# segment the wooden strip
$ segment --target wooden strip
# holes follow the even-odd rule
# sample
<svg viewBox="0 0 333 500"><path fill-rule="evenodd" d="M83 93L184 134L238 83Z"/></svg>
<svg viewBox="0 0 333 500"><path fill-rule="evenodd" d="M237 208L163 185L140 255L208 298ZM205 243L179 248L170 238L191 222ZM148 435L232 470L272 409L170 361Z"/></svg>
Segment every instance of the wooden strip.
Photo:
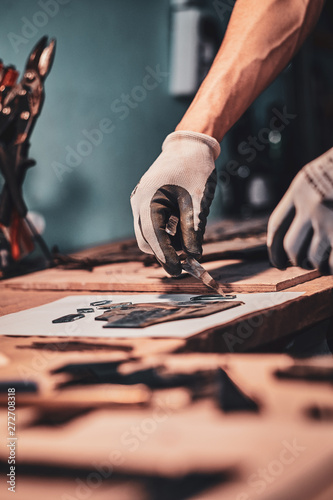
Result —
<svg viewBox="0 0 333 500"><path fill-rule="evenodd" d="M176 279L168 277L161 267L145 267L142 263L136 262L120 263L97 267L93 271L50 269L2 281L0 286L16 289L33 290L59 290L105 292L136 292L203 293L207 292L207 288L196 279L185 274ZM315 270L307 270L291 267L283 271L270 267L267 261L243 262L239 260L225 260L206 263L205 267L226 291L241 292L262 292L279 291L313 279L319 276L319 272Z"/></svg>

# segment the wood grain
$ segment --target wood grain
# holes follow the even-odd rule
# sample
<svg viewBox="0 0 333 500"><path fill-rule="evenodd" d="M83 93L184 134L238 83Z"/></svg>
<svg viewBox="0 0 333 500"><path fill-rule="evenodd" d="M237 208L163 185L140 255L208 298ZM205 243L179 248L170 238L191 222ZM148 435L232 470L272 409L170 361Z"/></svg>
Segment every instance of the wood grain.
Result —
<svg viewBox="0 0 333 500"><path fill-rule="evenodd" d="M0 286L13 289L30 290L59 290L105 292L154 292L185 293L207 293L207 288L196 279L185 274L176 279L168 277L161 267L145 267L141 262L128 262L107 265L98 267L91 271L76 270L50 269L31 274L2 281ZM307 270L291 267L283 271L270 267L268 261L260 261L244 262L240 260L221 260L219 261L206 263L205 267L226 291L241 292L262 292L279 291L313 279L319 276L319 272L315 270Z"/></svg>

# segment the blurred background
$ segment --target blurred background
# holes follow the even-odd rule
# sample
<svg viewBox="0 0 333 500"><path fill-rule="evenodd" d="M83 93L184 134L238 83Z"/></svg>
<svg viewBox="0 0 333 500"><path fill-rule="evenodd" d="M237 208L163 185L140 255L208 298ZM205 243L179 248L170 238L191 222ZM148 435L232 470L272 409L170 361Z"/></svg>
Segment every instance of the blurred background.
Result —
<svg viewBox="0 0 333 500"><path fill-rule="evenodd" d="M46 98L42 114L33 133L30 155L38 164L28 172L24 186L25 196L29 209L41 213L46 219L45 239L50 247L57 244L62 252L66 252L134 235L129 201L130 193L142 175L159 154L163 140L174 129L189 105L198 86L207 72L223 36L235 2L231 0L176 1L164 0L24 0L2 0L0 8L0 56L6 64L14 64L21 73L33 45L45 34L58 39L54 65L45 85ZM255 102L228 134L222 144L222 153L218 161L219 182L210 220L225 217L250 218L255 215L269 213L280 199L296 172L305 164L333 145L333 5L328 2L315 31L296 57L276 80ZM278 117L279 129L272 127L274 117Z"/></svg>

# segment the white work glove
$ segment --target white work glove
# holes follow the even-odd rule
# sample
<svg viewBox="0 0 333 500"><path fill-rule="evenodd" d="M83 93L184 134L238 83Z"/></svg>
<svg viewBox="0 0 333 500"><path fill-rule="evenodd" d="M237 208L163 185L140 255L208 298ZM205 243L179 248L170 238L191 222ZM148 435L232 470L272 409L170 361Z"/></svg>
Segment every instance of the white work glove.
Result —
<svg viewBox="0 0 333 500"><path fill-rule="evenodd" d="M210 205L214 195L216 183L216 172L214 163L220 152L220 146L214 138L201 133L182 131L176 131L167 136L162 147L162 153L143 176L131 195L131 202L134 219L135 233L139 247L144 252L155 255L168 273L173 276L178 276L182 271L180 260L176 252L182 249L187 254L195 258L200 258L202 253L202 242ZM171 215L179 219L176 236L170 236L166 230L169 219Z"/></svg>
<svg viewBox="0 0 333 500"><path fill-rule="evenodd" d="M292 264L307 268L315 268L325 272L333 273L333 148L324 154L308 164L298 173L284 196L271 216L268 225L267 242L271 263L278 268L285 268L290 260Z"/></svg>

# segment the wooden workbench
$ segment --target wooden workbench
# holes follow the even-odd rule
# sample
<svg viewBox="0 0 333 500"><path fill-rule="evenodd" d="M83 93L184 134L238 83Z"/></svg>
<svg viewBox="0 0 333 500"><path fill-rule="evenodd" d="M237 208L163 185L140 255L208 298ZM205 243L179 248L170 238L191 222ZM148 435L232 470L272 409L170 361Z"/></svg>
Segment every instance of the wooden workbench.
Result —
<svg viewBox="0 0 333 500"><path fill-rule="evenodd" d="M290 335L299 332L333 316L333 276L323 276L292 287L284 291L299 291L305 293L296 300L272 307L269 313L264 315L257 312L230 323L225 327L209 329L200 333L188 340L186 347L190 350L217 352L230 352L232 345L232 352L244 352L256 349L279 340L288 339ZM71 294L87 294L87 292L73 291L16 290L7 286L3 286L0 281L0 315L19 311L48 303ZM83 275L87 271L80 271ZM241 294L237 294L240 299Z"/></svg>
<svg viewBox="0 0 333 500"><path fill-rule="evenodd" d="M267 267L267 256L265 248L267 217L258 217L248 221L225 220L209 224L206 232L203 256L204 265L209 269L213 269L212 273L215 278L221 273L218 265L214 267L214 262L228 262L234 258L241 263L225 267L222 276L231 269L237 269L233 284L226 283L232 289L242 289L240 282L244 283L244 291L256 289L255 281L260 285L259 291L273 289L278 290L304 292L302 296L293 301L278 305L270 309L268 314L254 313L230 323L225 327L208 329L194 336L186 342L186 350L218 352L243 352L259 349L268 344L279 342L281 347L291 335L333 317L333 276L315 277L319 274L315 271L292 270L282 271ZM6 314L48 303L71 294L108 293L116 294L122 291L129 294L138 290L148 293L163 290L175 293L205 293L205 287L192 277L176 280L166 277L164 271L157 268L151 256L144 256L139 250L134 239L103 245L78 252L73 256L81 259L104 260L115 263L95 267L94 272L79 270L52 269L20 277L0 281L0 315ZM133 281L138 276L149 276L141 286L123 286L122 280L130 281L127 276L133 276ZM271 281L281 286L271 288L264 284ZM247 278L242 280L238 273L245 271ZM150 288L146 288L150 281L155 284ZM254 275L258 268L258 278Z"/></svg>
<svg viewBox="0 0 333 500"><path fill-rule="evenodd" d="M30 404L22 407L19 400L25 395L17 395L17 460L18 465L16 497L20 500L33 500L46 497L50 500L72 500L85 492L98 500L111 498L131 500L185 499L196 500L249 500L254 499L277 500L331 500L333 489L331 470L333 454L333 425L332 388L330 383L280 380L273 375L277 369L284 369L294 364L287 355L223 354L167 354L165 349L149 350L147 342L141 351L122 350L110 340L100 344L87 339L75 345L69 342L22 337L16 339L15 346L8 337L2 342L2 355L10 361L6 371L1 358L0 376L2 381L15 373L39 384L40 392ZM61 367L91 363L95 366L122 362L122 371L151 369L161 366L171 375L209 373L222 368L245 394L259 404L259 412L243 411L223 412L219 406L217 388L212 385L210 391L193 400L188 387L154 389L145 404L113 404L115 386L97 384L56 389L70 379L60 371ZM332 359L301 362L326 367L333 371ZM124 386L124 398L146 390L135 386ZM0 448L0 470L7 471L7 449ZM1 428L6 429L7 409L0 407ZM0 487L2 499L12 498L1 483ZM318 417L315 408L323 408L324 419ZM60 399L67 393L65 405ZM44 398L53 388L52 397Z"/></svg>
<svg viewBox="0 0 333 500"><path fill-rule="evenodd" d="M270 349L278 340L283 347L291 336L333 316L333 278L322 276L286 289L304 292L297 300L276 306L267 314L255 313L229 323L226 327L209 329L187 339L116 339L36 337L11 337L9 331L1 340L0 363L0 381L24 380L36 383L40 391L22 407L23 395L17 394L18 468L16 500L33 500L40 498L71 500L81 498L132 500L168 500L172 499L209 500L332 500L331 466L333 454L332 428L333 424L332 387L328 382L281 381L274 376L275 371L293 365L293 360L285 354L243 354L247 351ZM172 375L186 374L195 377L197 373L213 373L221 367L245 394L258 403L260 411L256 414L247 411L226 413L219 408L215 384L194 398L187 386L149 389L143 387L123 386L125 404L115 403L114 398L119 395L115 387L93 381L85 385L65 386L72 381L64 366L87 366L120 366L123 373L150 370L161 367ZM87 295L88 291L18 289L9 281L0 283L0 316L48 303L71 294ZM7 412L3 398L0 408L1 428L6 429ZM309 412L315 407L324 409L325 418L317 421ZM6 453L0 449L0 470L7 472ZM333 360L304 361L324 365L333 370ZM1 484L0 496L5 499L13 497ZM135 398L143 398L141 403L129 404ZM266 470L266 480L259 477L262 470ZM228 239L228 253L233 243ZM76 271L84 276L87 271Z"/></svg>

